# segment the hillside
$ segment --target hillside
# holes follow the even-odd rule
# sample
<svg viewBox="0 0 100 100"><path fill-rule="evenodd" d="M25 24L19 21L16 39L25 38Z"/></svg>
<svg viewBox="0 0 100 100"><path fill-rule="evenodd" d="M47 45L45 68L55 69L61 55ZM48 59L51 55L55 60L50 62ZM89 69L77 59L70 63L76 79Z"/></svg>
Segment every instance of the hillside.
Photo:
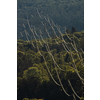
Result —
<svg viewBox="0 0 100 100"><path fill-rule="evenodd" d="M25 25L27 30L28 30L27 19L32 23L30 24L37 26L40 30L41 28L41 19L38 14L37 12L37 8L43 20L44 16L50 17L54 22L55 23L59 25L62 29L63 31L64 29L64 27L71 29L72 25L73 26L79 31L85 30L84 29L84 0L17 0L17 31L18 37L16 38L21 39L27 40L26 39L21 37L20 32L24 32L23 24Z"/></svg>

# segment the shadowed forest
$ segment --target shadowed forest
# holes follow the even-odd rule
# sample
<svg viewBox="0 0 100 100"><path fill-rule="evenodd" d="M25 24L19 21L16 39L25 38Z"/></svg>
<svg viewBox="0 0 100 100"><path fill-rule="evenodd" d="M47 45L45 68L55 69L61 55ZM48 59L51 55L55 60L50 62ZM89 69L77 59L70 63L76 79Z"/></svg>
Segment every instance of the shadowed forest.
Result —
<svg viewBox="0 0 100 100"><path fill-rule="evenodd" d="M52 19L54 22L54 23L58 24L63 32L66 31L62 28L64 27L69 28L71 31L71 27L73 26L79 31L85 30L84 29L84 0L17 0L17 38L20 39L26 40L26 38L25 37L21 37L20 32L24 33L24 29L22 24L25 24L27 29L28 29L27 20L27 18L30 22L30 24L35 25L37 29L38 31L38 29L42 29L41 25L41 21L38 15L36 7L37 9L38 7L39 14L40 12L42 19L45 16L52 18ZM28 31L29 33L29 30ZM50 33L50 30L49 31Z"/></svg>

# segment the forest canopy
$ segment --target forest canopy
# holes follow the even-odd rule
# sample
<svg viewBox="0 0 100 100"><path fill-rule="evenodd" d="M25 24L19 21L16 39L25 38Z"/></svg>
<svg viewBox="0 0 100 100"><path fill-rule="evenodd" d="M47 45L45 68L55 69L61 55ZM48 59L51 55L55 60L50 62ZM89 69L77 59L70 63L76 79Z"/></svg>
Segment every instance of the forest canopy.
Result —
<svg viewBox="0 0 100 100"><path fill-rule="evenodd" d="M44 62L43 56L40 55L39 51L35 48L36 46L36 41L34 38L32 41L34 45L35 46L34 48L31 42L31 41L26 41L19 39L17 41L17 90L18 100L37 100L41 98L41 99L43 98L45 100L63 100L68 99L73 100L73 98L72 96L68 97L64 92L63 89L55 84L50 76L46 67L45 60ZM60 77L65 89L68 93L73 95L73 92L68 84L68 81L69 79L73 87L76 92L80 97L80 99L76 96L75 96L77 100L83 100L84 96L84 87L81 81L77 75L73 67L73 62L71 59L70 53L66 52L62 45L62 40L60 35L57 39L57 37L52 37L52 39L46 38L43 39L45 40L46 40L48 44L52 54L56 62L64 71L59 70L59 68L57 68ZM71 30L66 36L66 34L62 34L64 39L69 47L71 48L74 60L77 67L79 73L82 78L84 78L84 66L82 66L77 54L74 50L68 37L68 36L75 41L77 49L82 58L81 61L84 62L84 52L83 54L84 48L84 31L79 32L74 29L76 28L72 28L72 32ZM52 59L52 56L49 55L45 47L42 47L39 41L41 41L42 45L45 45L42 40L42 39L38 39L37 42L37 44L41 53L44 55L46 62L51 73L55 80L58 81L57 75L55 69L54 63ZM59 45L56 44L55 39L56 39L59 44Z"/></svg>
<svg viewBox="0 0 100 100"><path fill-rule="evenodd" d="M20 100L66 100L84 100L84 30L84 0L17 0L17 99Z"/></svg>

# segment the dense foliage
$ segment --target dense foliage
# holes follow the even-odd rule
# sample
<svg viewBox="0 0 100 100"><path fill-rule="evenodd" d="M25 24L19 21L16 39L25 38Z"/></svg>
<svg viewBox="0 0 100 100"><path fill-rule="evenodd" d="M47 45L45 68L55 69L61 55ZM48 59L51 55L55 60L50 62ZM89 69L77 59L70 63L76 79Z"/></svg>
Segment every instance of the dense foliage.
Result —
<svg viewBox="0 0 100 100"><path fill-rule="evenodd" d="M28 29L27 21L25 20L30 19L28 20L32 23L31 24L36 26L37 25L40 30L41 28L41 22L37 12L37 9L35 8L38 8L38 10L42 18L45 16L48 16L53 19L53 21L59 25L63 29L64 26L67 26L65 27L71 29L72 26L75 26L78 31L80 31L84 30L84 0L17 0L17 23L18 21L17 25L18 31L17 30L18 35L18 39L24 39L25 41L25 37L23 38L19 35L21 34L19 33L24 31L23 24L27 25L26 26L26 29Z"/></svg>
<svg viewBox="0 0 100 100"><path fill-rule="evenodd" d="M30 41L26 41L22 40L18 39L20 40L17 40L17 92L18 100L36 100L42 98L44 98L44 100L73 100L73 98L72 96L68 97L63 91L62 88L56 85L51 78L48 72L44 61L42 56L39 53L37 49L33 47ZM57 42L58 41L59 45L56 44L55 39L55 37L52 37L52 39L49 39L47 38L43 40L47 40L48 44L56 62L62 69L67 70L64 72L58 69L61 80L66 90L69 94L71 94L73 93L69 85L67 80L70 79L71 82L73 87L78 95L82 98L80 99L83 100L84 95L83 90L84 92L84 87L72 66L72 61L69 53L66 52L62 45L62 40L60 35L59 38L60 39L56 38ZM75 32L75 30L76 29L72 28L72 32L69 32L68 35L70 38L75 40L76 46L78 50L84 59L84 55L81 50L81 49L84 50L84 31L79 32ZM47 64L52 74L56 81L58 81L58 79L55 70L53 61L51 57L48 53L45 47L42 47L38 42L38 46L40 50L45 57ZM72 50L73 51L73 55L78 71L82 78L84 78L84 68L79 61L77 54L73 49L70 44L70 41L66 35L67 34L63 34L63 36L68 45ZM36 48L36 42L34 39L33 42ZM42 40L41 39L41 43L44 45L45 45ZM29 6L30 2L26 5ZM75 98L78 100L79 100L77 97ZM39 0L37 0L38 3ZM20 7L22 7L21 5ZM67 29L66 31L68 31ZM38 98L36 99L34 98ZM35 6L35 3L34 4ZM39 40L38 41L39 43Z"/></svg>

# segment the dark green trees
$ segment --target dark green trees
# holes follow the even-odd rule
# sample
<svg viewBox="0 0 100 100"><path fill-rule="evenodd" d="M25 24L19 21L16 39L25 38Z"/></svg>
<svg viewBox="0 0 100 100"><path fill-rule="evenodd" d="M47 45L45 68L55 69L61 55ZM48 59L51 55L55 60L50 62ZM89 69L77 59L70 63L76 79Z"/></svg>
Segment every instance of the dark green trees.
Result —
<svg viewBox="0 0 100 100"><path fill-rule="evenodd" d="M76 28L74 27L72 27L71 32L72 33L77 32Z"/></svg>

